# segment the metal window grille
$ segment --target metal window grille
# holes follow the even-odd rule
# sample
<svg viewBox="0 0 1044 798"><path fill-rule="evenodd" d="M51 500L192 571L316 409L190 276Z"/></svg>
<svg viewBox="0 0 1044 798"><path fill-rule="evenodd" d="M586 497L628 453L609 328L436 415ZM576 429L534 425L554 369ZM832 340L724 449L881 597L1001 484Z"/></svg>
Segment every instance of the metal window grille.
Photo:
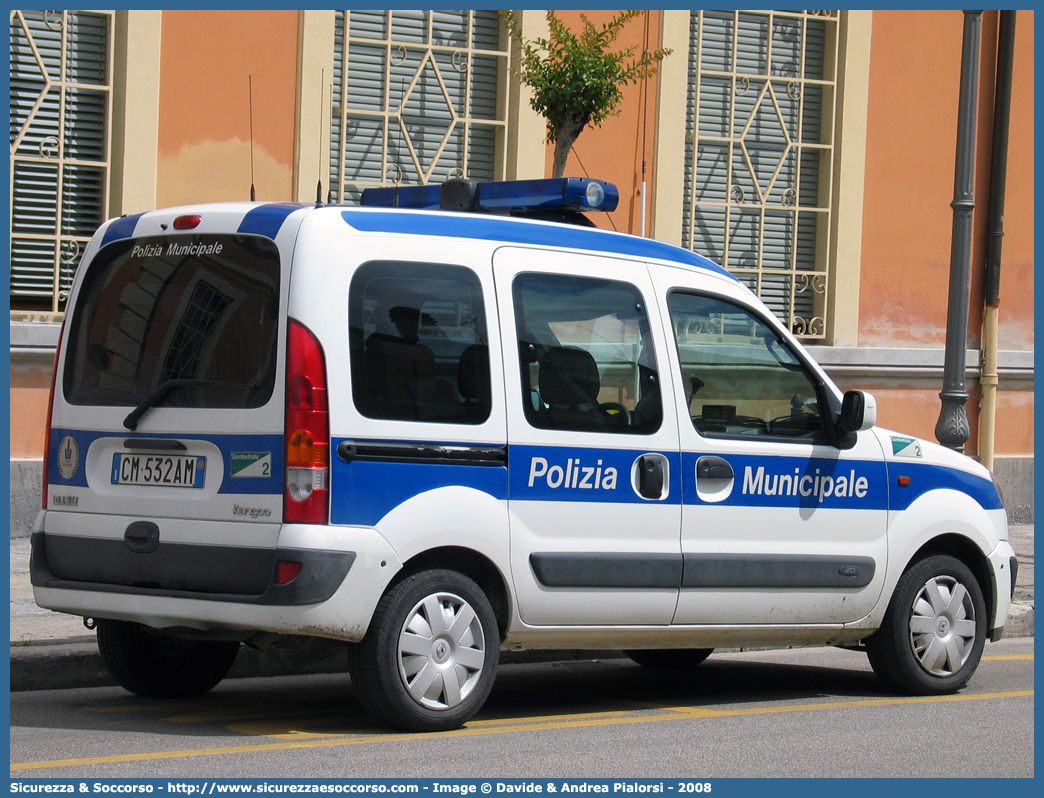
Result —
<svg viewBox="0 0 1044 798"><path fill-rule="evenodd" d="M717 260L757 293L783 322L803 339L825 338L829 235L832 207L833 135L836 101L838 11L695 11L691 12L683 216L683 245Z"/></svg>
<svg viewBox="0 0 1044 798"><path fill-rule="evenodd" d="M93 232L105 218L108 198L112 69L109 53L114 12L11 10L10 15L11 268L10 289L12 308L59 313L64 307L80 255Z"/></svg>
<svg viewBox="0 0 1044 798"><path fill-rule="evenodd" d="M508 50L501 43L498 11L352 11L337 11L332 121L330 195L333 202L355 202L366 186L413 185L442 182L451 177L464 176L480 180L503 179L503 158L497 159L498 140L502 140L506 124L502 103L497 98L498 75L507 69Z"/></svg>

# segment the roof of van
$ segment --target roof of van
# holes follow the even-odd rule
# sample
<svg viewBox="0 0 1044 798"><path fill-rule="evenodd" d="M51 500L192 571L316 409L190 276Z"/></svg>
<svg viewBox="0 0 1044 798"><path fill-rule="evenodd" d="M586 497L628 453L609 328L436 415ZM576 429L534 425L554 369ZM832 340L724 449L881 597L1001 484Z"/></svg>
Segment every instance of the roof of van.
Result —
<svg viewBox="0 0 1044 798"><path fill-rule="evenodd" d="M485 214L346 207L341 209L342 218L354 229L361 231L501 241L510 243L569 248L670 261L711 271L735 280L735 276L710 260L691 251L655 240L583 226Z"/></svg>
<svg viewBox="0 0 1044 798"><path fill-rule="evenodd" d="M575 249L671 262L708 271L736 281L736 277L712 261L692 251L652 239L590 227L487 214L403 209L375 209L356 206L321 206L284 202L260 204L223 203L153 211L148 213L205 213L208 208L227 211L238 206L245 210L237 232L261 235L274 239L290 214L306 209L328 212L339 212L344 222L352 228L362 232L476 239L530 245ZM135 235L138 222L145 213L114 219L104 233L101 245Z"/></svg>

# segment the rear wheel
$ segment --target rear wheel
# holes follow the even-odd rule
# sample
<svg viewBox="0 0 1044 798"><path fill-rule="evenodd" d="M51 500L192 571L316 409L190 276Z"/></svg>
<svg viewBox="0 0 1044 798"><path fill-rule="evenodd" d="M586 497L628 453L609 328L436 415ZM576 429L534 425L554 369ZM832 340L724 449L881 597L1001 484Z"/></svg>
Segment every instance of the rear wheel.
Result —
<svg viewBox="0 0 1044 798"><path fill-rule="evenodd" d="M441 731L460 727L480 710L492 688L499 659L499 631L488 597L471 579L451 570L430 570L408 576L389 590L378 604L365 639L350 649L349 665L352 682L360 702L372 716L392 726L409 731Z"/></svg>
<svg viewBox="0 0 1044 798"><path fill-rule="evenodd" d="M97 620L97 640L102 658L110 672L119 684L128 691L144 697L172 698L202 695L218 684L232 667L239 650L239 642L186 640L148 631L139 624L123 621Z"/></svg>
<svg viewBox="0 0 1044 798"><path fill-rule="evenodd" d="M645 667L660 669L683 669L695 667L708 658L714 649L651 649L647 650L628 650L623 652L635 662Z"/></svg>
<svg viewBox="0 0 1044 798"><path fill-rule="evenodd" d="M967 683L977 668L985 643L987 628L986 609L981 587L969 568L960 561L947 555L931 555L911 565L899 580L880 629L865 642L870 662L876 674L889 685L904 692L921 695L937 695L955 692Z"/></svg>

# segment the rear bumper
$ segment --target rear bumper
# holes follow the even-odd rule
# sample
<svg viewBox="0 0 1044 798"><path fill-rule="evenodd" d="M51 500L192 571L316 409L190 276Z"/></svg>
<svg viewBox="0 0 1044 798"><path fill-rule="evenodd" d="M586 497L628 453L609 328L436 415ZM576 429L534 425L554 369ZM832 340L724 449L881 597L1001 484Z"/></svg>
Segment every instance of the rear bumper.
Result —
<svg viewBox="0 0 1044 798"><path fill-rule="evenodd" d="M132 621L156 628L185 627L210 631L229 630L317 636L352 641L362 639L374 609L392 577L401 569L401 563L385 540L372 528L357 528L287 525L280 530L279 543L273 552L280 558L303 563L297 578L282 586L273 581L266 590L255 594L216 593L56 578L47 565L48 535L38 530L33 534L31 573L35 600L42 608L88 617Z"/></svg>
<svg viewBox="0 0 1044 798"><path fill-rule="evenodd" d="M204 598L214 601L281 606L295 606L321 603L329 599L347 576L356 558L356 552L282 548L266 549L225 546L203 546L168 544L164 546L162 567L149 563L150 555L132 553L120 540L101 540L36 532L32 535L30 576L33 586L173 598ZM302 567L297 578L283 584L278 581L279 563L298 563ZM250 572L259 572L263 579L250 578Z"/></svg>

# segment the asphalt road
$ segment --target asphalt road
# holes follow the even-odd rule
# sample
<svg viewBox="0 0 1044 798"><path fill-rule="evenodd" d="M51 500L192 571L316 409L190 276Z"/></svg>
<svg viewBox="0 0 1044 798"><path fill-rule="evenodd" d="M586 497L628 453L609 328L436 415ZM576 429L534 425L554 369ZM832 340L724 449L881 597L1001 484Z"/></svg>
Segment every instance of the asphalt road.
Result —
<svg viewBox="0 0 1044 798"><path fill-rule="evenodd" d="M931 699L901 697L883 690L862 654L830 648L716 654L696 669L679 673L652 672L623 660L504 666L484 712L461 731L431 735L397 734L377 727L362 713L346 676L332 675L228 680L204 698L163 702L138 699L114 687L11 694L11 777L246 778L401 777L439 778L668 777L691 778L758 777L1033 777L1033 638L1019 638L988 645L977 675L960 695Z"/></svg>

